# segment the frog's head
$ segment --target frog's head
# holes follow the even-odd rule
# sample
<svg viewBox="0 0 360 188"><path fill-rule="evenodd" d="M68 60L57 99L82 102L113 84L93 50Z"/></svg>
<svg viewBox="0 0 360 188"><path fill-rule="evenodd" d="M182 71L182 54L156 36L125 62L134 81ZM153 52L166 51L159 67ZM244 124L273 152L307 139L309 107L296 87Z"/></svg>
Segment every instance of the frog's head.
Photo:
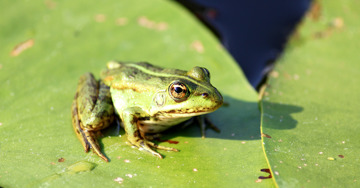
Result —
<svg viewBox="0 0 360 188"><path fill-rule="evenodd" d="M223 103L223 97L217 89L211 85L210 80L210 75L209 71L205 68L199 67L194 67L184 75L178 76L169 82L165 96L161 97L155 97L154 100L158 107L158 110L164 113L169 116L176 117L186 117L199 115L209 113L214 111L220 107Z"/></svg>

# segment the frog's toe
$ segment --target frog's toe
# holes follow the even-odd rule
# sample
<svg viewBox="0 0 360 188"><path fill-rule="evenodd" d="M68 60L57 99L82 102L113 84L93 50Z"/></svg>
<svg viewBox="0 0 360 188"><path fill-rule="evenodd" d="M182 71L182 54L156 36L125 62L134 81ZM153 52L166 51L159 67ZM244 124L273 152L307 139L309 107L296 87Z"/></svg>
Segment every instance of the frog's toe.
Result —
<svg viewBox="0 0 360 188"><path fill-rule="evenodd" d="M149 141L147 141L150 146L154 148L168 151L173 151L177 152L180 150L171 147L161 146Z"/></svg>
<svg viewBox="0 0 360 188"><path fill-rule="evenodd" d="M161 159L163 159L163 156L157 152L153 150L148 146L150 145L151 147L151 144L148 144L152 142L142 140L141 142L140 140L138 147L142 149Z"/></svg>
<svg viewBox="0 0 360 188"><path fill-rule="evenodd" d="M157 157L162 159L164 157L161 154L153 150L152 148L164 150L169 151L173 151L178 152L179 150L170 147L160 146L150 141L146 140L140 140L139 142L135 143L133 143L133 145L139 148L144 151L148 152Z"/></svg>
<svg viewBox="0 0 360 188"><path fill-rule="evenodd" d="M109 162L108 158L102 153L98 142L96 138L96 133L89 131L84 131L86 138L87 141L90 145L93 150L94 154L95 153L101 158L107 162Z"/></svg>

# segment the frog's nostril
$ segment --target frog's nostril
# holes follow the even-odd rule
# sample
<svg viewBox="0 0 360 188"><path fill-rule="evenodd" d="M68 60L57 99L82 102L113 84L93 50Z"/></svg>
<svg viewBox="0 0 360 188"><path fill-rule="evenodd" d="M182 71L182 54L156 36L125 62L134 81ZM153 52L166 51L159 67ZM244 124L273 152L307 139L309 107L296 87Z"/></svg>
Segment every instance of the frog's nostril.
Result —
<svg viewBox="0 0 360 188"><path fill-rule="evenodd" d="M202 93L202 97L205 98L207 98L209 94L207 93Z"/></svg>

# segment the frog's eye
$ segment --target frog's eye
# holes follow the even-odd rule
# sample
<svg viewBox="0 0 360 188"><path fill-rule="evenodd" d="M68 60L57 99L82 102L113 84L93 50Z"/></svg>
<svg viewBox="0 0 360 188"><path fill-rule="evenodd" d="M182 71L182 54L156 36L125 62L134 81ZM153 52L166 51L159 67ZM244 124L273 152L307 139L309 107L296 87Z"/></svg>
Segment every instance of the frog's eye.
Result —
<svg viewBox="0 0 360 188"><path fill-rule="evenodd" d="M180 82L173 82L169 87L169 93L172 98L177 102L180 102L184 100L188 97L188 89L185 84L184 84Z"/></svg>

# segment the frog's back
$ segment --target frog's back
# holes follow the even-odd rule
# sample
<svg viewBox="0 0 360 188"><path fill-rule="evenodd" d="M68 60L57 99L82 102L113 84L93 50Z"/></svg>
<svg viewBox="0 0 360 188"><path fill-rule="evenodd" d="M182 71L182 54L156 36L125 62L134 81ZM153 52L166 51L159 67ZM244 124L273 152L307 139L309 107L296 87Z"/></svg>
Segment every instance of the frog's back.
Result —
<svg viewBox="0 0 360 188"><path fill-rule="evenodd" d="M182 76L186 75L186 71L175 69L162 68L145 62L135 63L108 62L107 69L102 72L101 77L105 84L109 86L113 86L119 89L148 90L156 89L165 87L174 77L176 75Z"/></svg>
<svg viewBox="0 0 360 188"><path fill-rule="evenodd" d="M111 67L116 67L120 68L122 72L128 76L134 76L139 74L141 75L136 77L144 76L142 75L149 77L165 77L170 76L172 77L176 75L182 76L186 75L186 71L170 68L164 68L156 66L146 62L132 63L111 62L107 65ZM118 64L114 66L113 63L117 63Z"/></svg>

